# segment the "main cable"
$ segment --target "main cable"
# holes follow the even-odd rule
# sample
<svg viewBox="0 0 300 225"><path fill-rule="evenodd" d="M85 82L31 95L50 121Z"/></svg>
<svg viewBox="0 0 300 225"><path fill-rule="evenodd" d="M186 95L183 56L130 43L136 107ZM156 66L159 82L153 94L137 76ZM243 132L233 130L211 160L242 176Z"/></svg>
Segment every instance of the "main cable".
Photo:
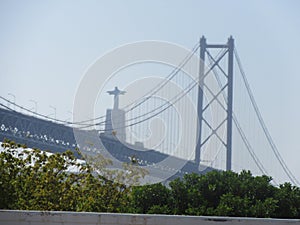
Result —
<svg viewBox="0 0 300 225"><path fill-rule="evenodd" d="M267 175L268 174L266 170L255 153L245 134L242 129L238 120L234 112L233 111L232 118L237 129L249 153L257 166L262 173ZM222 88L222 83L219 76L218 72L214 69L213 68L213 72L220 88ZM213 61L215 61L210 53L208 51L208 58L210 62ZM227 97L224 91L223 90L222 95L224 100L227 104Z"/></svg>
<svg viewBox="0 0 300 225"><path fill-rule="evenodd" d="M299 181L297 179L289 169L279 152L277 147L271 136L263 119L257 104L255 100L248 81L242 66L241 61L238 54L236 49L234 49L234 54L236 58L238 66L239 69L241 74L246 88L251 101L252 106L253 106L260 123L260 124L269 143L272 150L282 167L286 174L294 184L295 185L300 185Z"/></svg>
<svg viewBox="0 0 300 225"><path fill-rule="evenodd" d="M163 112L167 109L173 105L190 92L197 84L200 85L200 83L213 69L224 56L226 53L226 51L225 51L222 52L221 50L219 59L212 64L209 69L204 75L204 76L195 80L188 85L183 92L181 92L173 97L170 101L166 102L162 105L151 111L151 112L161 108L167 104L169 105L165 108L164 108L158 112L146 118L128 125L123 126L119 127L116 127L113 129L106 130L108 129L98 130L99 131L111 131L117 129L129 127L146 121ZM80 128L84 129L97 125L102 125L99 123L95 123L97 124L91 124ZM150 113L145 113L145 114L126 120L129 121L134 120ZM174 99L174 102L170 102L173 101Z"/></svg>

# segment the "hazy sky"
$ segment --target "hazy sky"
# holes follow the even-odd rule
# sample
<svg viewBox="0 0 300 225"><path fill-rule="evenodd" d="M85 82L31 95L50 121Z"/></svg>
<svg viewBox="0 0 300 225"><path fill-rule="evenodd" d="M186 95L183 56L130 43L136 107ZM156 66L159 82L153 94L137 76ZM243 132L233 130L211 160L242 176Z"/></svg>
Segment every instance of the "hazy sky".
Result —
<svg viewBox="0 0 300 225"><path fill-rule="evenodd" d="M28 100L34 100L38 102L38 112L45 114L54 113L49 105L55 106L57 110L57 118L66 119L70 118L75 93L83 74L91 63L111 49L129 42L145 40L160 40L177 43L191 49L203 34L210 42L224 43L231 34L235 39L237 48L256 99L270 131L284 158L300 180L300 166L299 162L300 154L299 134L300 120L299 116L300 108L300 87L299 57L300 49L300 1L295 0L215 1L176 1L170 0L162 1L158 0L144 1L112 1L72 0L30 1L0 0L0 95L12 99L8 92L16 95L16 103L32 108L34 104Z"/></svg>

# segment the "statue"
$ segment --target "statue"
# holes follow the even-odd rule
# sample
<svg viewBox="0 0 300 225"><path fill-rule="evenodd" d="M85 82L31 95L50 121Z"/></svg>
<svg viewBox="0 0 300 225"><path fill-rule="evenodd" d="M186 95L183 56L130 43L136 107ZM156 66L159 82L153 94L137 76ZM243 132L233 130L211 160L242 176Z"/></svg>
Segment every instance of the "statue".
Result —
<svg viewBox="0 0 300 225"><path fill-rule="evenodd" d="M115 110L119 109L119 95L123 95L127 92L125 91L121 91L117 88L119 87L114 87L116 88L112 91L107 91L108 94L113 95L114 95L114 105L113 109Z"/></svg>

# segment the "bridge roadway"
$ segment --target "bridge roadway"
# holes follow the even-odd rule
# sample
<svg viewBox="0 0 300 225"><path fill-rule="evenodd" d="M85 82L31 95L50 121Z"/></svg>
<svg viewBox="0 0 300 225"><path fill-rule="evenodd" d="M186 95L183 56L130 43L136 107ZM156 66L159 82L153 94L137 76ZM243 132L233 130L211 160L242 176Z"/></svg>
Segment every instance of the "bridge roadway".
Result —
<svg viewBox="0 0 300 225"><path fill-rule="evenodd" d="M68 149L74 152L77 157L78 155L76 149L78 146L75 139L73 131L71 127L35 117L10 110L0 108L0 142L6 138L14 141L17 143L24 144L30 148L36 148L52 152L63 152ZM122 162L130 162L133 156L138 160L141 166L152 165L156 164L170 156L157 151L149 149L143 149L143 151L134 150L136 146L128 144L124 145L112 136L102 134L96 136L101 138L102 143L112 156ZM204 166L200 167L192 161L188 161L182 169L177 171L175 175L170 178L171 179L178 177L182 177L184 174L193 172L198 173L205 173L214 169L214 168ZM89 131L78 131L76 132L81 132L85 136L89 136ZM165 167L157 169L172 170L175 168L167 168ZM92 154L96 154L96 148L95 150Z"/></svg>

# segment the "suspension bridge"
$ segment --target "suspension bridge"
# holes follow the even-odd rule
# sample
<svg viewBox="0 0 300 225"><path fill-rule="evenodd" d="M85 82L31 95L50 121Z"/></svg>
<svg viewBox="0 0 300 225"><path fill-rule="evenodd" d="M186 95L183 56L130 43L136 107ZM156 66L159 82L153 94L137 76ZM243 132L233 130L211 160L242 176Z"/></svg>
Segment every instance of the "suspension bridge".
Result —
<svg viewBox="0 0 300 225"><path fill-rule="evenodd" d="M112 156L122 162L129 162L134 156L141 166L153 165L158 171L168 171L176 177L191 172L197 172L204 173L211 170L232 170L238 172L244 169L251 170L253 174L258 175L264 174L273 177L275 185L287 180L295 185L300 185L296 177L285 162L275 144L266 126L252 92L232 37L224 44L208 44L206 38L202 37L185 57L180 64L175 67L158 82L151 83L146 80L147 84L140 96L132 101L126 101L126 96L130 96L130 89L121 92L117 87L112 91L107 90L109 94L114 96L114 107L107 110L106 115L99 116L92 119L70 122L47 116L31 110L1 96L0 100L0 139L8 138L19 143L24 143L28 146L58 152L76 148L94 154L99 153L99 146L95 145L99 140ZM173 157L176 163L182 165L179 169L172 165L158 164L169 157ZM196 54L199 59L198 68L194 68L192 59ZM190 72L198 69L198 77L189 76Z"/></svg>

